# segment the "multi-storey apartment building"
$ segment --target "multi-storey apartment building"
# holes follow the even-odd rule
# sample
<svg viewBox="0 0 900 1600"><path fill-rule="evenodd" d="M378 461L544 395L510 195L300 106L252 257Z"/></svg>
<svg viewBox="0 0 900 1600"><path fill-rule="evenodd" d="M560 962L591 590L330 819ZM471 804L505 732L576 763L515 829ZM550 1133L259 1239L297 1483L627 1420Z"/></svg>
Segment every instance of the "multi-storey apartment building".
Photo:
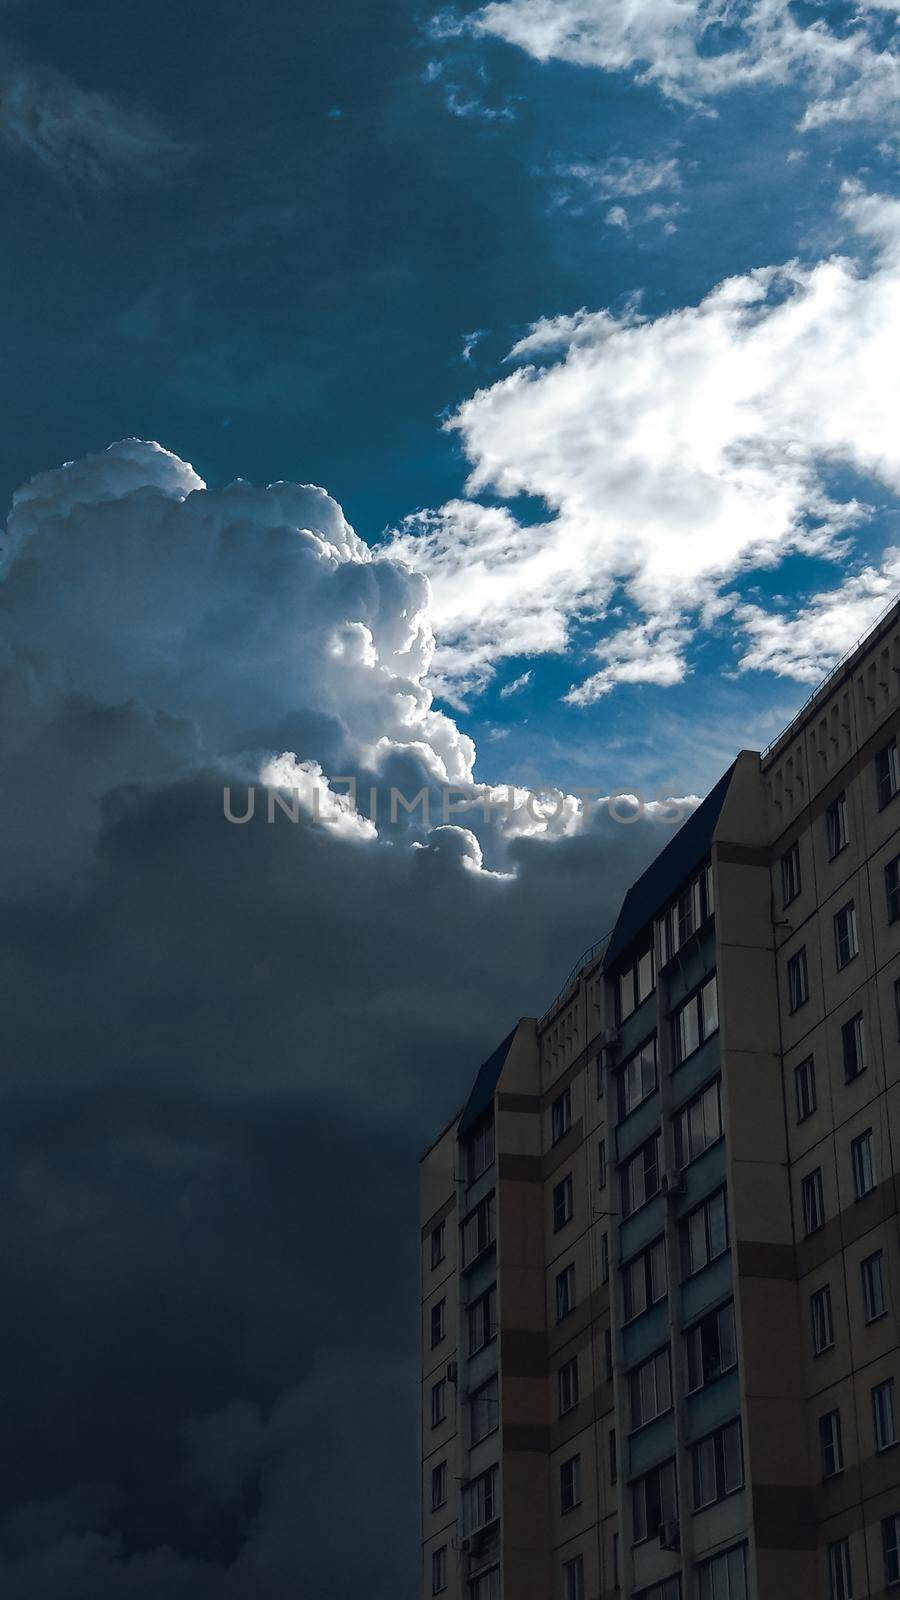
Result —
<svg viewBox="0 0 900 1600"><path fill-rule="evenodd" d="M467 1104L422 1162L423 1595L468 1600L883 1600L900 1589L898 1161L900 1124L900 611L896 606L824 684L785 733L762 755L745 750L626 896L612 933L586 956L543 1018L522 1020L480 1069Z"/></svg>

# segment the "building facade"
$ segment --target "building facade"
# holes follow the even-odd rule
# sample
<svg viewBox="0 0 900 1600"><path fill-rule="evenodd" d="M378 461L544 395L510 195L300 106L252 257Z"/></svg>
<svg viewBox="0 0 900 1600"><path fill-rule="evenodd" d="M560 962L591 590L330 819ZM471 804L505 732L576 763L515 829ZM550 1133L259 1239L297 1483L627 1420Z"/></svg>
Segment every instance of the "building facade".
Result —
<svg viewBox="0 0 900 1600"><path fill-rule="evenodd" d="M422 1159L422 1595L473 1600L883 1600L900 1591L900 1238L898 1220L900 1121L900 608L895 608L835 672L768 752L744 752L627 894L612 933L585 956L548 1013L521 1021L480 1069L467 1105Z"/></svg>

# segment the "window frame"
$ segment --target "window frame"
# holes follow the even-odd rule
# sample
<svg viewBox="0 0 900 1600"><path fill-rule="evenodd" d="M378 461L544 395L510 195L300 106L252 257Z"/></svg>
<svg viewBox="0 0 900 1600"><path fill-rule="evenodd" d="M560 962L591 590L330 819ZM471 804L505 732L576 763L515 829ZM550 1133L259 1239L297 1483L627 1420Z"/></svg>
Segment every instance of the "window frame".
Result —
<svg viewBox="0 0 900 1600"><path fill-rule="evenodd" d="M579 1368L577 1352L573 1357L561 1364L557 1371L558 1415L562 1417L575 1410L579 1403Z"/></svg>
<svg viewBox="0 0 900 1600"><path fill-rule="evenodd" d="M867 1326L887 1314L888 1306L888 1299L885 1281L884 1258L884 1248L880 1248L860 1260L861 1287L863 1300L864 1322ZM874 1272L866 1272L873 1262L878 1262L877 1280L880 1290L881 1309L869 1310L874 1301L869 1289L875 1282Z"/></svg>
<svg viewBox="0 0 900 1600"><path fill-rule="evenodd" d="M849 811L846 790L842 790L826 809L825 815L826 829L826 843L829 862L834 860L850 843L849 825Z"/></svg>
<svg viewBox="0 0 900 1600"><path fill-rule="evenodd" d="M431 1511L435 1511L447 1504L447 1460L444 1459L431 1468Z"/></svg>
<svg viewBox="0 0 900 1600"><path fill-rule="evenodd" d="M842 1474L844 1470L841 1413L838 1406L820 1415L819 1423L820 1457L823 1483ZM829 1451L832 1467L828 1469Z"/></svg>
<svg viewBox="0 0 900 1600"><path fill-rule="evenodd" d="M719 1030L719 1014L717 972L714 968L671 1013L673 1071L677 1070L694 1056ZM681 1019L696 1005L696 1019L697 1041L688 1048L684 1048L686 1041ZM710 990L714 996L714 1006L705 998ZM709 1017L715 1017L711 1025Z"/></svg>
<svg viewBox="0 0 900 1600"><path fill-rule="evenodd" d="M813 1356L817 1358L833 1348L835 1343L833 1309L830 1283L826 1283L810 1294L809 1301ZM824 1337L820 1340L820 1331ZM821 1308L821 1316L817 1315Z"/></svg>
<svg viewBox="0 0 900 1600"><path fill-rule="evenodd" d="M871 1397L875 1454L879 1455L896 1446L898 1442L894 1376L890 1376L871 1387ZM881 1424L889 1418L890 1424L890 1436L882 1435ZM882 1408L880 1400L881 1395L885 1397L886 1404Z"/></svg>
<svg viewBox="0 0 900 1600"><path fill-rule="evenodd" d="M797 898L801 891L802 885L799 844L799 840L795 840L780 857L782 904L782 908L786 908Z"/></svg>
<svg viewBox="0 0 900 1600"><path fill-rule="evenodd" d="M817 1092L814 1055L810 1054L801 1060L794 1069L795 1099L798 1125L807 1120L817 1109ZM807 1092L801 1095L801 1084Z"/></svg>
<svg viewBox="0 0 900 1600"><path fill-rule="evenodd" d="M709 1309L683 1329L682 1340L684 1348L686 1395L699 1394L737 1367L737 1337L734 1310L734 1302L732 1297ZM705 1333L714 1325L719 1358L717 1366L708 1370L704 1347ZM730 1338L731 1360L725 1360L723 1353L727 1356L727 1340L723 1342L721 1319L726 1313L730 1314ZM692 1382L692 1371L695 1367L700 1372L700 1382ZM698 1348L698 1355L694 1353L696 1340Z"/></svg>
<svg viewBox="0 0 900 1600"><path fill-rule="evenodd" d="M692 1510L696 1513L720 1502L743 1489L746 1480L741 1419L737 1417L729 1420L693 1443L688 1447L691 1469ZM703 1470L700 1464L700 1452L711 1448L715 1493L703 1499L698 1498L702 1488ZM739 1481L729 1486L726 1437L736 1436L738 1443L738 1458L740 1466Z"/></svg>
<svg viewBox="0 0 900 1600"><path fill-rule="evenodd" d="M434 1271L446 1258L446 1222L443 1218L431 1231L431 1270Z"/></svg>
<svg viewBox="0 0 900 1600"><path fill-rule="evenodd" d="M577 1452L560 1463L559 1472L560 1514L565 1515L574 1510L582 1503L581 1453Z"/></svg>
<svg viewBox="0 0 900 1600"><path fill-rule="evenodd" d="M869 1127L852 1139L850 1145L851 1165L854 1187L855 1200L860 1201L870 1194L878 1187L877 1164L875 1153L873 1128ZM869 1182L863 1187L864 1182L868 1176Z"/></svg>
<svg viewBox="0 0 900 1600"><path fill-rule="evenodd" d="M874 756L874 766L876 781L876 796L879 813L900 793L900 764L896 737L888 741Z"/></svg>
<svg viewBox="0 0 900 1600"><path fill-rule="evenodd" d="M802 1176L800 1188L801 1198L801 1208L804 1226L804 1237L810 1237L825 1225L824 1187L821 1167L817 1166ZM815 1209L808 1203L810 1197L815 1198Z"/></svg>
<svg viewBox="0 0 900 1600"><path fill-rule="evenodd" d="M569 1171L554 1187L552 1193L553 1228L554 1234L559 1232L574 1218L574 1181L573 1172Z"/></svg>
<svg viewBox="0 0 900 1600"><path fill-rule="evenodd" d="M435 1595L446 1591L448 1584L448 1546L444 1544L432 1552L432 1565L431 1569L432 1579L431 1594Z"/></svg>
<svg viewBox="0 0 900 1600"><path fill-rule="evenodd" d="M681 1281L684 1282L707 1267L721 1256L725 1254L730 1247L730 1232L727 1202L727 1191L725 1186L721 1186L707 1196L680 1221L680 1235L679 1240L682 1274ZM704 1261L698 1265L692 1265L685 1271L685 1260L692 1260L692 1245L691 1224L699 1213L703 1213L705 1247L706 1253ZM724 1245L712 1255L710 1251L710 1243L712 1235L710 1225L710 1207L721 1198L722 1214L724 1225ZM687 1243L687 1255L685 1249Z"/></svg>
<svg viewBox="0 0 900 1600"><path fill-rule="evenodd" d="M810 994L808 961L806 947L804 944L788 958L786 965L787 986L788 990L789 1014L793 1015L809 1002ZM803 981L794 982L794 973Z"/></svg>
<svg viewBox="0 0 900 1600"><path fill-rule="evenodd" d="M676 1169L683 1172L705 1153L724 1138L724 1127L721 1097L721 1073L714 1078L675 1111L672 1116L673 1142ZM714 1120L717 1125L715 1135L695 1150L693 1145L691 1113L700 1106L704 1135L706 1131L706 1112L707 1098L714 1090L716 1114Z"/></svg>
<svg viewBox="0 0 900 1600"><path fill-rule="evenodd" d="M884 875L888 926L900 919L900 853L885 864L884 869ZM893 872L896 881L892 883L889 875Z"/></svg>
<svg viewBox="0 0 900 1600"><path fill-rule="evenodd" d="M842 1063L845 1083L854 1082L866 1069L868 1064L866 1046L865 1020L863 1011L858 1011L844 1021L841 1026ZM848 1042L852 1041L852 1049Z"/></svg>
<svg viewBox="0 0 900 1600"><path fill-rule="evenodd" d="M555 1097L551 1105L551 1144L555 1146L568 1132L573 1125L572 1108L572 1089L570 1083Z"/></svg>
<svg viewBox="0 0 900 1600"><path fill-rule="evenodd" d="M844 1537L828 1543L826 1551L829 1582L829 1600L853 1600L853 1585L849 1538Z"/></svg>
<svg viewBox="0 0 900 1600"><path fill-rule="evenodd" d="M841 972L860 954L859 937L855 903L852 899L841 906L833 916L833 923L836 969Z"/></svg>
<svg viewBox="0 0 900 1600"><path fill-rule="evenodd" d="M573 1312L577 1303L576 1289L575 1262L570 1262L556 1275L555 1284L555 1295L556 1321L557 1325ZM562 1298L567 1302L564 1309L560 1309ZM565 1294L560 1293L564 1288Z"/></svg>

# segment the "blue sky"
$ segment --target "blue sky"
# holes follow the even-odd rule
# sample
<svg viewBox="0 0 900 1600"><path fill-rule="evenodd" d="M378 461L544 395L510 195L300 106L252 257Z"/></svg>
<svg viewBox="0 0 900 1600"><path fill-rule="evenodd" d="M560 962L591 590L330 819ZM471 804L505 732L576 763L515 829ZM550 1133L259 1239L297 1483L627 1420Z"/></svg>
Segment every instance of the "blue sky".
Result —
<svg viewBox="0 0 900 1600"><path fill-rule="evenodd" d="M481 445L441 426L474 393L508 377L507 353L535 322L587 309L654 319L698 302L725 278L793 258L812 267L835 251L872 256L839 209L844 179L886 199L897 191L893 111L828 118L803 130L803 116L830 91L783 35L697 33L687 68L664 28L654 57L655 3L647 1L642 58L623 70L603 70L604 52L629 50L589 4L563 0L554 15L581 24L580 44L557 40L536 60L533 0L438 13L397 0L312 6L203 0L189 7L94 1L78 8L34 0L3 9L3 68L19 92L5 101L2 160L7 195L2 280L4 430L0 447L3 498L32 473L130 434L161 440L213 484L283 478L324 484L370 545L412 513L456 502ZM700 629L675 682L620 682L589 705L566 705L564 695L591 674L591 647L649 613L617 575L604 592L564 604L564 644L549 649L525 632L520 650L488 644L489 664L474 689L450 685L453 715L478 740L480 776L494 781L666 785L702 793L739 743L763 743L810 689L809 674L826 665L827 643L804 679L760 669L734 676L734 617ZM738 561L724 591L776 609L837 585L896 538L893 487L846 454L828 467L833 481L858 474L875 512L840 560L774 545L769 565ZM510 497L487 481L474 500L509 510L518 528L547 518L541 475ZM848 6L793 11L842 37L859 29ZM725 90L704 68L731 47L752 78ZM868 6L866 48L889 46L890 7ZM878 583L862 608L880 609ZM499 692L531 673L514 695Z"/></svg>

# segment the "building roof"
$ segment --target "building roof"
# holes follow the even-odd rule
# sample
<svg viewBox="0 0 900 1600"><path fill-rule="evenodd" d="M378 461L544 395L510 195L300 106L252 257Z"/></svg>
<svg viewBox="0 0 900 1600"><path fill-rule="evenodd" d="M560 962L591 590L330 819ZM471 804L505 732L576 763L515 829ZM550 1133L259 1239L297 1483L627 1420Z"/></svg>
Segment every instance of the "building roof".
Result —
<svg viewBox="0 0 900 1600"><path fill-rule="evenodd" d="M734 769L734 762L661 852L627 892L605 954L605 964L608 968L625 953L652 919L675 895L700 861L709 853L715 829Z"/></svg>
<svg viewBox="0 0 900 1600"><path fill-rule="evenodd" d="M483 1114L490 1107L499 1078L517 1029L514 1027L493 1053L480 1067L470 1095L462 1114L458 1129L458 1137L462 1138L476 1123Z"/></svg>

